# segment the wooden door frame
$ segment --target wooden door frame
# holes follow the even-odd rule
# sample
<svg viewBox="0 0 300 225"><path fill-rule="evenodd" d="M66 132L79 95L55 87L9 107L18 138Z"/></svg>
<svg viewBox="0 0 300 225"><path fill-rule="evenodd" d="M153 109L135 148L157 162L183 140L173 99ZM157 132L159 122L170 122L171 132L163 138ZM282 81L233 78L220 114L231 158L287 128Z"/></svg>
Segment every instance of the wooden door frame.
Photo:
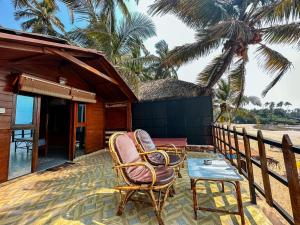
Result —
<svg viewBox="0 0 300 225"><path fill-rule="evenodd" d="M71 101L70 108L70 124L69 145L69 160L73 160L75 158L76 148L76 129L79 127L85 127L86 130L87 124L87 103L83 103ZM80 104L85 104L85 117L84 122L78 123L78 105ZM84 149L84 153L86 154L86 149ZM85 135L85 141L86 139L86 133Z"/></svg>
<svg viewBox="0 0 300 225"><path fill-rule="evenodd" d="M15 124L17 105L17 95L19 94L14 94L13 99L13 108L11 124L11 135L14 130L33 130L32 151L31 174L37 170L38 160L38 148L39 134L40 118L41 98L40 96L27 94L28 93L24 93L24 96L29 96L34 98L33 109L33 119L32 124L24 125L17 125ZM8 164L9 165L10 161Z"/></svg>

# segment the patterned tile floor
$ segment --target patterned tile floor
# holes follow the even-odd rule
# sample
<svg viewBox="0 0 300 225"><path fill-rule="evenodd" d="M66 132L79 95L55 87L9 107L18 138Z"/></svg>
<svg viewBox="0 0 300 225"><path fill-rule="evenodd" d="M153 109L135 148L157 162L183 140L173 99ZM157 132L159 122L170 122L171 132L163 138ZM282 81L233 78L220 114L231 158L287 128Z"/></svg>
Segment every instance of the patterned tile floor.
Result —
<svg viewBox="0 0 300 225"><path fill-rule="evenodd" d="M85 156L73 164L55 171L48 171L32 174L18 179L0 186L0 224L36 224L40 225L45 224L55 224L59 225L70 224L74 225L81 224L109 224L132 225L136 224L153 225L157 223L152 207L146 203L129 202L127 206L125 214L120 217L116 215L117 204L119 199L118 193L113 189L115 182L115 176L112 169L112 164L110 156L107 152L102 151L95 154ZM182 169L183 178L177 180L176 185L176 194L173 198L169 198L163 212L163 218L166 225L175 225L202 224L206 225L221 224L239 224L239 217L222 214L203 212L198 212L198 220L193 220L192 199L189 180L186 169ZM221 207L229 209L236 209L236 204L235 197L230 186L226 186L225 194L219 192L221 187L217 184L212 182L206 182L198 186L199 197L203 203L207 206ZM249 201L249 196L247 192L247 185L245 181L243 184L243 198L245 215L247 224L255 224L260 225L271 224L266 217L256 205L252 205Z"/></svg>

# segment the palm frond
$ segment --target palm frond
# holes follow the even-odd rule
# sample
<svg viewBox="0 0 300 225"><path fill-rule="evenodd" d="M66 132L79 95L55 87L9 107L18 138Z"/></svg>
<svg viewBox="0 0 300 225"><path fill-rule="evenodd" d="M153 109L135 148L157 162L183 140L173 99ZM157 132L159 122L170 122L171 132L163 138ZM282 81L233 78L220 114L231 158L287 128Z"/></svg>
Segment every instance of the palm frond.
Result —
<svg viewBox="0 0 300 225"><path fill-rule="evenodd" d="M295 23L294 21L294 23L272 26L261 30L264 34L264 39L267 43L272 44L286 44L299 43L300 37L300 23Z"/></svg>
<svg viewBox="0 0 300 225"><path fill-rule="evenodd" d="M207 0L156 0L149 8L149 12L153 15L157 14L164 15L170 13L176 16L189 26L194 28L205 27L208 25L216 24L221 21L230 18L237 16L237 12L234 7L229 1Z"/></svg>
<svg viewBox="0 0 300 225"><path fill-rule="evenodd" d="M224 72L228 69L230 65L234 55L234 48L233 50L232 48L225 51L220 55L214 59L211 63L207 65L205 69L198 75L197 82L200 85L207 86L207 88L212 88L222 76Z"/></svg>
<svg viewBox="0 0 300 225"><path fill-rule="evenodd" d="M217 49L220 45L220 40L200 40L193 43L191 43L176 47L171 51L170 52L165 62L166 64L177 65L179 66L183 64L198 58L204 56L208 55L213 50Z"/></svg>
<svg viewBox="0 0 300 225"><path fill-rule="evenodd" d="M229 73L229 82L231 90L235 93L236 97L235 99L235 103L236 107L239 107L242 101L244 94L245 88L246 70L245 66L246 64L246 60L241 59L235 64L237 64L235 68Z"/></svg>
<svg viewBox="0 0 300 225"><path fill-rule="evenodd" d="M261 20L263 20L265 24L266 23L272 24L276 22L288 22L291 18L292 20L296 20L299 18L300 14L300 4L299 0L278 0L276 1L270 1L266 4L256 10L252 17L252 23L256 23Z"/></svg>
<svg viewBox="0 0 300 225"><path fill-rule="evenodd" d="M265 89L262 94L264 97L268 92L269 90L277 84L277 83L290 68L291 68L292 64L290 61L277 51L273 50L268 47L264 45L260 45L256 51L258 54L257 58L260 66L264 68L266 72L270 73L273 76L275 76L273 80Z"/></svg>
<svg viewBox="0 0 300 225"><path fill-rule="evenodd" d="M257 106L262 106L262 104L260 98L256 96L243 96L242 103L242 105L246 105L250 103Z"/></svg>
<svg viewBox="0 0 300 225"><path fill-rule="evenodd" d="M21 8L29 6L31 1L29 0L12 0L12 3L15 9Z"/></svg>
<svg viewBox="0 0 300 225"><path fill-rule="evenodd" d="M251 31L249 26L243 21L231 19L229 20L223 21L215 25L209 27L205 30L205 34L211 38L209 39L222 39L226 38L227 39L231 39L235 40L239 39L244 42L247 43L251 40L253 39L253 34Z"/></svg>

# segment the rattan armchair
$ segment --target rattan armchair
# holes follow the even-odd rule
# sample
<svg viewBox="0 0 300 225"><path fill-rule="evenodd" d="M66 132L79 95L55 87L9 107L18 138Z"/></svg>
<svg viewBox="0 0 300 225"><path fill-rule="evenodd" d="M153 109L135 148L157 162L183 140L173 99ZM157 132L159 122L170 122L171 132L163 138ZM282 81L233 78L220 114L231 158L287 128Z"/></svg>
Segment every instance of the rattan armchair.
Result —
<svg viewBox="0 0 300 225"><path fill-rule="evenodd" d="M114 133L109 140L109 148L114 164L114 168L119 179L123 181L118 184L115 189L119 190L121 198L118 210L117 215L122 215L126 204L129 200L132 200L132 196L137 192L146 192L149 196L155 211L158 221L160 225L164 225L161 214L164 204L169 194L170 189L174 183L176 177L174 169L164 166L158 167L154 167L147 162L143 161L141 156L132 140L124 133ZM141 155L148 154L146 153Z"/></svg>
<svg viewBox="0 0 300 225"><path fill-rule="evenodd" d="M171 144L170 145L163 148L157 148L152 140L150 136L146 131L141 129L137 129L134 133L134 139L136 143L134 143L138 146L138 150L145 155L145 159L151 164L155 166L159 166L164 165L166 164L165 157L162 157L162 154L155 153L155 151L163 151L168 155L169 161L168 166L174 168L179 178L180 176L181 178L180 169L184 164L184 160L186 159L186 153L184 149L179 149L175 146ZM150 153L153 152L152 154L146 154L144 153Z"/></svg>

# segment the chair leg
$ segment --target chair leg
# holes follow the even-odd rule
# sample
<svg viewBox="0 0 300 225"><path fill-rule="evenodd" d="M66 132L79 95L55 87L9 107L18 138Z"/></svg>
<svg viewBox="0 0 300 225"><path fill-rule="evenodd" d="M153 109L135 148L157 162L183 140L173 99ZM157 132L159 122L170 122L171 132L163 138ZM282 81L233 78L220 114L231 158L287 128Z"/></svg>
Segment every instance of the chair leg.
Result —
<svg viewBox="0 0 300 225"><path fill-rule="evenodd" d="M174 189L174 185L175 184L171 185L168 187L167 188L164 196L163 197L162 201L160 205L160 210L161 212L163 208L167 198L168 197L170 192L173 187Z"/></svg>
<svg viewBox="0 0 300 225"><path fill-rule="evenodd" d="M177 170L177 172L178 178L182 178L182 176L180 172L180 166L178 166L176 170Z"/></svg>
<svg viewBox="0 0 300 225"><path fill-rule="evenodd" d="M153 190L151 190L148 192L153 206L155 211L155 212L159 225L164 225L164 223L161 217L161 210L158 206Z"/></svg>
<svg viewBox="0 0 300 225"><path fill-rule="evenodd" d="M126 204L131 197L135 192L135 190L130 190L132 191L127 191L123 197L122 191L121 193L120 191L121 198L119 206L117 213L118 216L122 215L124 211L125 207Z"/></svg>

